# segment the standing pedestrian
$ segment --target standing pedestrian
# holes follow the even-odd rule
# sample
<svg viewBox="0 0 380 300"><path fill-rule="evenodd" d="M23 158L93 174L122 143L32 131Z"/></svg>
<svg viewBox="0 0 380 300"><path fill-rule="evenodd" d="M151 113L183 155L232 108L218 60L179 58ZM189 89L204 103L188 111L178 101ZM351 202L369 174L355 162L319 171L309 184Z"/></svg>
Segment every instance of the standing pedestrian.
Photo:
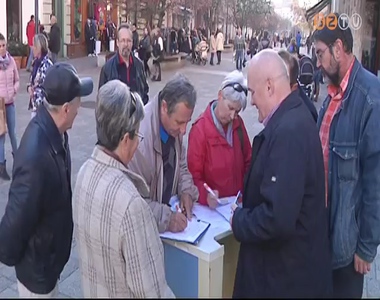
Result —
<svg viewBox="0 0 380 300"><path fill-rule="evenodd" d="M353 54L353 35L349 27L343 30L338 26L333 31L327 27L314 33L315 49L318 66L329 80L328 90L329 94L322 106L318 121L319 132L322 144L325 165L326 191L326 198L330 221L330 237L332 245L333 284L334 298L361 298L363 293L364 275L368 274L375 267L374 262L380 242L380 125L379 121L380 109L380 86L378 78L366 70ZM341 19L339 14L335 14L337 20Z"/></svg>
<svg viewBox="0 0 380 300"><path fill-rule="evenodd" d="M213 32L215 31L211 32L210 43L210 51L211 55L210 60L210 65L214 65L214 58L216 51L216 43L215 32Z"/></svg>
<svg viewBox="0 0 380 300"><path fill-rule="evenodd" d="M16 123L15 108L14 101L20 85L19 79L19 75L16 64L12 56L7 51L7 44L4 36L0 33L0 98L5 107L5 114L6 120L7 130L10 140L12 148L12 155L17 151L17 142L15 130ZM5 143L6 133L0 136L0 178L6 180L10 180L10 178L6 168L5 151Z"/></svg>
<svg viewBox="0 0 380 300"><path fill-rule="evenodd" d="M242 208L232 207L231 225L233 233L240 246L233 298L319 298L332 296L332 272L328 233L327 212L324 199L324 176L322 150L315 122L300 98L298 91L291 92L286 66L276 51L267 49L260 52L252 59L248 72L248 88L252 93L251 102L259 110L259 120L266 127L254 138L250 171L247 172L244 188Z"/></svg>
<svg viewBox="0 0 380 300"><path fill-rule="evenodd" d="M221 57L222 53L224 50L224 36L221 30L219 28L217 31L216 37L216 41L217 65L220 65L221 61Z"/></svg>
<svg viewBox="0 0 380 300"><path fill-rule="evenodd" d="M58 27L56 16L52 14L50 18L51 27L49 35L49 43L50 57L53 64L57 62L58 56L59 51L60 53L61 43L61 31L59 25Z"/></svg>
<svg viewBox="0 0 380 300"><path fill-rule="evenodd" d="M35 116L37 109L42 103L44 97L42 85L45 79L47 71L53 64L48 55L48 42L46 38L43 34L39 34L34 37L33 48L33 52L36 59L34 60L33 65L33 69L27 86L27 90L29 94L29 104L28 109L31 110L31 115L32 119Z"/></svg>
<svg viewBox="0 0 380 300"><path fill-rule="evenodd" d="M245 40L241 33L241 29L240 26L237 30L237 33L235 37L234 43L234 47L236 64L236 69L240 71L242 70L243 66L243 62L245 58L245 48L246 50Z"/></svg>
<svg viewBox="0 0 380 300"><path fill-rule="evenodd" d="M167 284L165 276L164 251L153 213L144 198L149 196L149 189L145 181L137 174L126 168L143 136L139 132L140 123L144 116L144 106L139 95L128 88L125 84L118 80L113 80L108 82L100 88L97 98L95 113L96 123L96 130L98 142L90 158L84 163L79 172L73 196L75 231L79 254L79 259L83 292L84 297L101 298L173 298L174 294Z"/></svg>
<svg viewBox="0 0 380 300"><path fill-rule="evenodd" d="M88 17L85 27L85 38L87 51L87 55L90 56L94 56L95 44L95 40L96 36L94 34L93 27L91 23L91 19L89 18Z"/></svg>
<svg viewBox="0 0 380 300"><path fill-rule="evenodd" d="M128 24L123 24L118 28L117 35L118 52L112 57L108 61L101 69L99 81L99 88L107 82L114 79L118 79L127 84L132 91L138 93L142 99L145 105L149 99L148 95L149 89L145 75L143 64L140 59L136 58L132 53L133 35L131 30Z"/></svg>
<svg viewBox="0 0 380 300"><path fill-rule="evenodd" d="M80 106L80 97L89 95L92 91L93 87L92 79L79 79L75 69L70 64L63 63L52 66L47 74L43 85L44 91L44 104L39 107L36 117L30 121L23 135L19 148L16 153L8 201L5 212L0 224L0 261L9 266L15 266L19 296L25 298L56 297L58 293L58 280L62 271L70 256L73 230L71 176L71 162L67 131L71 128Z"/></svg>
<svg viewBox="0 0 380 300"><path fill-rule="evenodd" d="M30 20L27 24L26 33L28 42L29 50L29 54L27 62L26 71L30 72L34 56L33 55L33 41L35 34L35 24L34 15L31 15Z"/></svg>

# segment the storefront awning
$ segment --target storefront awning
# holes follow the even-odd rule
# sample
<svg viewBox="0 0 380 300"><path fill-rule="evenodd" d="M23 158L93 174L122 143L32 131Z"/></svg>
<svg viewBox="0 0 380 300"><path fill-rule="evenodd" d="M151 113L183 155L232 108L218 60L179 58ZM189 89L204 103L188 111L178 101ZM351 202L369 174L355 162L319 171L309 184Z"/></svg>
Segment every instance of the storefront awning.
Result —
<svg viewBox="0 0 380 300"><path fill-rule="evenodd" d="M314 16L321 12L324 8L330 4L331 0L321 0L315 5L306 11L306 15L305 16L307 21L311 20Z"/></svg>

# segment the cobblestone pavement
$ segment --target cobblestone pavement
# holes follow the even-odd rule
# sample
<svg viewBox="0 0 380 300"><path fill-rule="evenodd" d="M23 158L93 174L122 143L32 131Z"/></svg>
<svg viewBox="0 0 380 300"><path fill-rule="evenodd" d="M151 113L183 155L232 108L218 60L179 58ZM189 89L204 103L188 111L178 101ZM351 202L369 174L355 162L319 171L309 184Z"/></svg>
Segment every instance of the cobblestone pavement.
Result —
<svg viewBox="0 0 380 300"><path fill-rule="evenodd" d="M93 78L96 89L91 96L82 99L82 105L70 134L70 143L72 159L72 181L74 186L79 168L90 155L96 141L95 131L94 112L93 108L95 99L100 68L96 68L96 62L94 58L84 58L69 61L76 66L81 76L89 76ZM231 53L224 53L221 66L195 66L188 64L185 68L178 70L187 76L196 87L198 94L198 101L193 116L193 121L202 112L210 101L216 98L219 85L226 74L234 69ZM82 297L78 264L78 257L74 240L73 243L71 256L63 272L59 283L60 297L65 298L75 298ZM26 91L26 83L29 75L23 69L20 73L21 77L21 90L16 103L17 137L20 139L30 118L30 114L27 109L28 98ZM14 269L0 264L0 298L18 297L16 278ZM380 264L377 257L371 272L366 278L363 296L380 297ZM255 108L249 106L242 114L251 140L263 127L257 120L258 114ZM150 82L150 97L154 96L163 86L168 79L175 74L175 70L163 74L162 82ZM9 182L0 182L0 216L3 215L8 196ZM10 145L6 141L6 156L9 172L11 171L12 159ZM321 100L327 94L324 87L321 92ZM317 103L318 108L321 103Z"/></svg>

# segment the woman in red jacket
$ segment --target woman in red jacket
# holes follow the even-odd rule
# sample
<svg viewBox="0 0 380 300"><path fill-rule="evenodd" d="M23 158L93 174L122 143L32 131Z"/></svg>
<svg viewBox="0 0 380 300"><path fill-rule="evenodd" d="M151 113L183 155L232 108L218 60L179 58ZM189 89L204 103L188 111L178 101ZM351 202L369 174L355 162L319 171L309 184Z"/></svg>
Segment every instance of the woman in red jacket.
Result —
<svg viewBox="0 0 380 300"><path fill-rule="evenodd" d="M224 80L218 93L218 99L211 102L206 109L194 123L189 133L188 148L188 167L193 177L194 182L199 191L199 203L215 208L218 204L215 198L205 190L203 184L206 182L219 198L236 195L243 187L243 181L246 170L248 170L251 158L251 144L244 124L240 116L238 115L240 111L245 109L247 105L247 88L246 81L242 73L238 71L234 71L228 74Z"/></svg>

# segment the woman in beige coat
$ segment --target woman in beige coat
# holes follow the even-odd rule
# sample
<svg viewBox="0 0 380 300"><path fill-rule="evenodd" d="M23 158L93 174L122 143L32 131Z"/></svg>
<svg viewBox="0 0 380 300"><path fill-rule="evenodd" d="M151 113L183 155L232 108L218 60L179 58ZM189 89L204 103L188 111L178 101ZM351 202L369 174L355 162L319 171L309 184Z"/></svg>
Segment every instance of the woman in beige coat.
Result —
<svg viewBox="0 0 380 300"><path fill-rule="evenodd" d="M216 41L216 50L218 62L217 61L218 66L221 62L221 54L223 50L224 52L224 36L220 29L217 30Z"/></svg>
<svg viewBox="0 0 380 300"><path fill-rule="evenodd" d="M213 63L215 52L216 54L216 41L215 32L213 31L211 32L210 43L210 53L211 51L210 65L214 65L214 61Z"/></svg>
<svg viewBox="0 0 380 300"><path fill-rule="evenodd" d="M166 282L164 260L164 250L153 213L145 199L149 197L149 189L145 181L137 174L126 168L143 137L139 132L140 123L144 116L144 106L140 97L137 93L131 92L125 84L118 80L113 80L108 82L99 89L95 110L96 130L98 143L89 159L84 163L79 172L73 196L73 205L75 230L78 249L83 294L84 298L172 298L176 297Z"/></svg>

